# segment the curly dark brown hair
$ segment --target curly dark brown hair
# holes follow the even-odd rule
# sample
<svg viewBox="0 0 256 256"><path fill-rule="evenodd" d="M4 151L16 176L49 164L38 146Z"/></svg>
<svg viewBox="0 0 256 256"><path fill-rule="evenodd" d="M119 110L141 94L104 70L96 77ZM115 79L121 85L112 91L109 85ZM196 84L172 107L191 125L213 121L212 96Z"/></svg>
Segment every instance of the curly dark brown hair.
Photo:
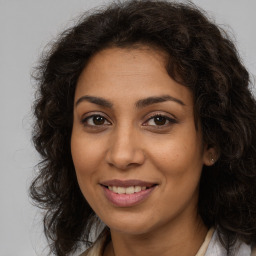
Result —
<svg viewBox="0 0 256 256"><path fill-rule="evenodd" d="M90 58L97 52L108 47L135 47L140 44L160 49L168 54L169 60L166 69L170 76L190 89L194 97L195 118L201 122L204 142L218 149L219 160L211 167L204 166L200 183L198 211L206 226L218 227L220 237L228 250L236 238L248 243L256 242L256 104L249 87L249 75L239 58L237 51L226 33L207 18L203 11L192 4L185 4L146 0L147 1L127 1L123 3L114 3L104 9L86 15L73 27L64 32L42 59L35 75L38 87L34 109L36 120L33 132L33 141L43 160L39 163L39 171L30 188L31 197L37 205L45 210L44 221L44 231L50 243L51 252L57 255L68 255L77 249L81 241L88 245L92 228L97 220L93 211L83 196L79 188L71 155L70 145L73 117L74 94L78 78Z"/></svg>

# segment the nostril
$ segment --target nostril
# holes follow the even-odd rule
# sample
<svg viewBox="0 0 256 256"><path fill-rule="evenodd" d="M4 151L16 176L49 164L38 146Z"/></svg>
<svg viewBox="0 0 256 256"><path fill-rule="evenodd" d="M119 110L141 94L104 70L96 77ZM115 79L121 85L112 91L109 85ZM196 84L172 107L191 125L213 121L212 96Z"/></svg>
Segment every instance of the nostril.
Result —
<svg viewBox="0 0 256 256"><path fill-rule="evenodd" d="M109 166L118 168L123 170L126 169L133 167L133 168L141 165L144 163L145 159L144 153L139 150L135 149L133 150L129 149L125 150L123 148L123 152L119 152L112 150L114 151L109 151L106 156L106 161L109 165Z"/></svg>

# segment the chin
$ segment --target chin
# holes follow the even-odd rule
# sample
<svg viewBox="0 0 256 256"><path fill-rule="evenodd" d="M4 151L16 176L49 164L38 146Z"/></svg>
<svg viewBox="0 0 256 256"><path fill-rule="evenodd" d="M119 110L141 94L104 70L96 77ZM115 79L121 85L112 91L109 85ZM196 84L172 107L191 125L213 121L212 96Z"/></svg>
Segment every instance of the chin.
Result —
<svg viewBox="0 0 256 256"><path fill-rule="evenodd" d="M109 220L105 222L110 229L112 231L129 235L142 235L147 234L154 230L154 228L156 225L152 222L152 218L148 218L143 215L142 213L140 217L136 216L132 217L133 216L126 217L124 216L120 217L115 217L111 220Z"/></svg>
<svg viewBox="0 0 256 256"><path fill-rule="evenodd" d="M117 226L110 227L110 230L116 232L128 235L137 236L145 235L150 233L151 229L144 226L143 228L139 225L140 226L134 225L128 225L124 226L120 225L115 225Z"/></svg>

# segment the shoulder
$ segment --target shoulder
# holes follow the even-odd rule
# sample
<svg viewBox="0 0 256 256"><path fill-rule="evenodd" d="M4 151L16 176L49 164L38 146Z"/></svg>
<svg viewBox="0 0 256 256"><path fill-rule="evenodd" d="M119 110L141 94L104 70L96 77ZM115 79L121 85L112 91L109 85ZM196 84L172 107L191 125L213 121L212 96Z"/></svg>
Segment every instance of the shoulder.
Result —
<svg viewBox="0 0 256 256"><path fill-rule="evenodd" d="M79 256L103 256L104 248L105 250L106 242L107 242L109 238L109 234L106 232L104 234L100 235L98 239L93 243L94 244Z"/></svg>
<svg viewBox="0 0 256 256"><path fill-rule="evenodd" d="M92 247L89 248L84 252L79 256L102 256L103 254L102 245L98 243L95 243Z"/></svg>
<svg viewBox="0 0 256 256"><path fill-rule="evenodd" d="M98 242L98 241L92 245L93 246L89 248L84 252L79 256L101 256L103 255L104 247L104 243L102 242Z"/></svg>
<svg viewBox="0 0 256 256"><path fill-rule="evenodd" d="M86 251L79 255L80 256L87 256L88 254L88 250L86 250Z"/></svg>
<svg viewBox="0 0 256 256"><path fill-rule="evenodd" d="M226 256L227 254L227 252L220 241L216 230L215 230L206 252L204 256ZM232 246L231 250L234 256L256 256L256 247L254 246L249 245L239 240L237 240L235 244Z"/></svg>
<svg viewBox="0 0 256 256"><path fill-rule="evenodd" d="M256 256L256 245L253 245L251 251L251 256Z"/></svg>

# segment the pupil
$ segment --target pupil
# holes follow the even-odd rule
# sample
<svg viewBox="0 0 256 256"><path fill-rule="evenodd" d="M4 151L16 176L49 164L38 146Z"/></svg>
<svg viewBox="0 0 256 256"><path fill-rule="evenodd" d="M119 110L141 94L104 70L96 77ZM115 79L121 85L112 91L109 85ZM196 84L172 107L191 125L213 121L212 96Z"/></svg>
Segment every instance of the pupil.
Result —
<svg viewBox="0 0 256 256"><path fill-rule="evenodd" d="M158 125L165 125L166 121L166 118L161 116L158 116L154 118L154 122Z"/></svg>
<svg viewBox="0 0 256 256"><path fill-rule="evenodd" d="M94 124L96 125L100 125L104 124L104 118L100 116L95 116L93 119Z"/></svg>

